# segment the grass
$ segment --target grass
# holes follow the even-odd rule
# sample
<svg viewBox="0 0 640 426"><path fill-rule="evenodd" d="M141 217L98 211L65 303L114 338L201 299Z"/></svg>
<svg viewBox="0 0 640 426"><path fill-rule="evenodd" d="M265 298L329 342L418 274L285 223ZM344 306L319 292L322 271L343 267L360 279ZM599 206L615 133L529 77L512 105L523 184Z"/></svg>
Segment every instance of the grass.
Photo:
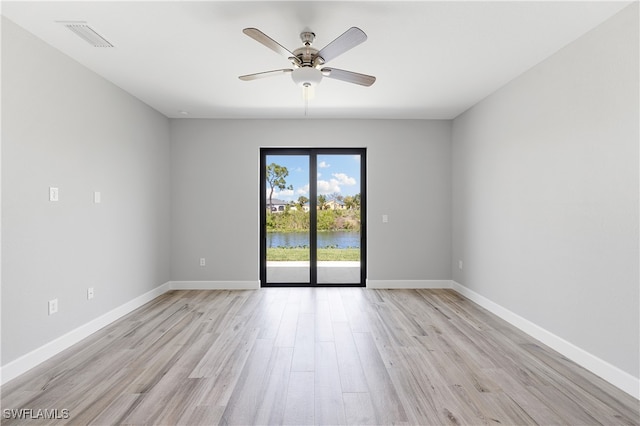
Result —
<svg viewBox="0 0 640 426"><path fill-rule="evenodd" d="M267 248L267 261L309 261L309 248ZM320 248L317 250L318 256L318 261L360 261L360 249L356 248L339 249L333 248Z"/></svg>

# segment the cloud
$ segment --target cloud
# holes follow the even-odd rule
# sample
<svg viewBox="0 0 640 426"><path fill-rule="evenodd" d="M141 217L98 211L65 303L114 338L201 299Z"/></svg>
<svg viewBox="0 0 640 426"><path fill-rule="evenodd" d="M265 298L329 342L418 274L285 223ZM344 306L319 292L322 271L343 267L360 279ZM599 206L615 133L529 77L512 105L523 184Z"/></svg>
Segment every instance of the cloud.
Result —
<svg viewBox="0 0 640 426"><path fill-rule="evenodd" d="M335 193L342 193L342 186L352 186L358 184L355 178L349 176L344 173L332 173L333 178L326 180L317 180L317 193L325 195Z"/></svg>
<svg viewBox="0 0 640 426"><path fill-rule="evenodd" d="M341 191L340 184L338 180L334 179L330 179L329 181L323 180L318 180L317 185L317 190L318 194L323 194L323 195L335 193L340 193Z"/></svg>
<svg viewBox="0 0 640 426"><path fill-rule="evenodd" d="M356 179L347 175L343 173L335 173L331 175L333 176L337 179L340 184L349 186L357 184L356 183Z"/></svg>
<svg viewBox="0 0 640 426"><path fill-rule="evenodd" d="M302 187L296 190L296 194L300 196L302 195L307 196L309 193L309 185L307 184Z"/></svg>
<svg viewBox="0 0 640 426"><path fill-rule="evenodd" d="M321 161L318 165L319 168L329 168L330 166L330 164L328 164L324 161Z"/></svg>
<svg viewBox="0 0 640 426"><path fill-rule="evenodd" d="M275 190L273 193L272 198L274 199L278 199L286 201L292 200L294 195L294 191L289 189L286 189L281 191ZM266 187L266 192L267 200L270 192L270 188Z"/></svg>

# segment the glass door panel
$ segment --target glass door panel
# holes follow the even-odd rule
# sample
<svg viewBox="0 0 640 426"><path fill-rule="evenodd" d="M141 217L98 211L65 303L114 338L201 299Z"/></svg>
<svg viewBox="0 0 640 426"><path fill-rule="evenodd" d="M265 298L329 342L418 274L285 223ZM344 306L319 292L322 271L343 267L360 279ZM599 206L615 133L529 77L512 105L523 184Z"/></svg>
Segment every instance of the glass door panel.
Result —
<svg viewBox="0 0 640 426"><path fill-rule="evenodd" d="M366 182L366 149L326 148L262 148L260 159L261 181L260 248L260 279L263 286L339 286L364 286L366 277Z"/></svg>
<svg viewBox="0 0 640 426"><path fill-rule="evenodd" d="M266 283L286 283L307 284L311 283L310 231L309 198L309 155L266 155L265 187L266 191Z"/></svg>
<svg viewBox="0 0 640 426"><path fill-rule="evenodd" d="M317 239L317 284L361 284L361 154L319 154L316 159L317 171Z"/></svg>

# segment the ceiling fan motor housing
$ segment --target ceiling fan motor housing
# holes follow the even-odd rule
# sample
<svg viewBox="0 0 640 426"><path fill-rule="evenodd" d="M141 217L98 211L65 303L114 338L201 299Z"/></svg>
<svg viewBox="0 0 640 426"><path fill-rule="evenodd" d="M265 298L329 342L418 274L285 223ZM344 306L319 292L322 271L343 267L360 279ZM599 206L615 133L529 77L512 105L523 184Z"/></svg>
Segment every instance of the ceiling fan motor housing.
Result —
<svg viewBox="0 0 640 426"><path fill-rule="evenodd" d="M294 65L301 66L315 66L319 64L323 64L324 60L318 56L318 50L309 46L307 46L297 49L293 52L297 60L293 61Z"/></svg>

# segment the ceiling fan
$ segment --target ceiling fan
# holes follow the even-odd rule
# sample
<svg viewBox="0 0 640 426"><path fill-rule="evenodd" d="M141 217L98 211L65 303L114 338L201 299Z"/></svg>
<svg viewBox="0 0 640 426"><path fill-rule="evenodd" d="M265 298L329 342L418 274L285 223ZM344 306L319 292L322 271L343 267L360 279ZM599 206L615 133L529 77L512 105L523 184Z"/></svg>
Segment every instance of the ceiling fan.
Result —
<svg viewBox="0 0 640 426"><path fill-rule="evenodd" d="M369 87L375 82L376 78L372 76L330 67L323 67L324 64L365 41L367 37L363 31L356 27L352 27L319 51L311 46L316 36L313 32L305 31L299 35L304 45L292 52L256 28L245 28L242 32L272 50L286 57L292 64L294 68L281 69L239 76L240 80L247 81L284 74L291 74L293 81L304 89L303 94L306 100L311 95L310 91L325 77Z"/></svg>

